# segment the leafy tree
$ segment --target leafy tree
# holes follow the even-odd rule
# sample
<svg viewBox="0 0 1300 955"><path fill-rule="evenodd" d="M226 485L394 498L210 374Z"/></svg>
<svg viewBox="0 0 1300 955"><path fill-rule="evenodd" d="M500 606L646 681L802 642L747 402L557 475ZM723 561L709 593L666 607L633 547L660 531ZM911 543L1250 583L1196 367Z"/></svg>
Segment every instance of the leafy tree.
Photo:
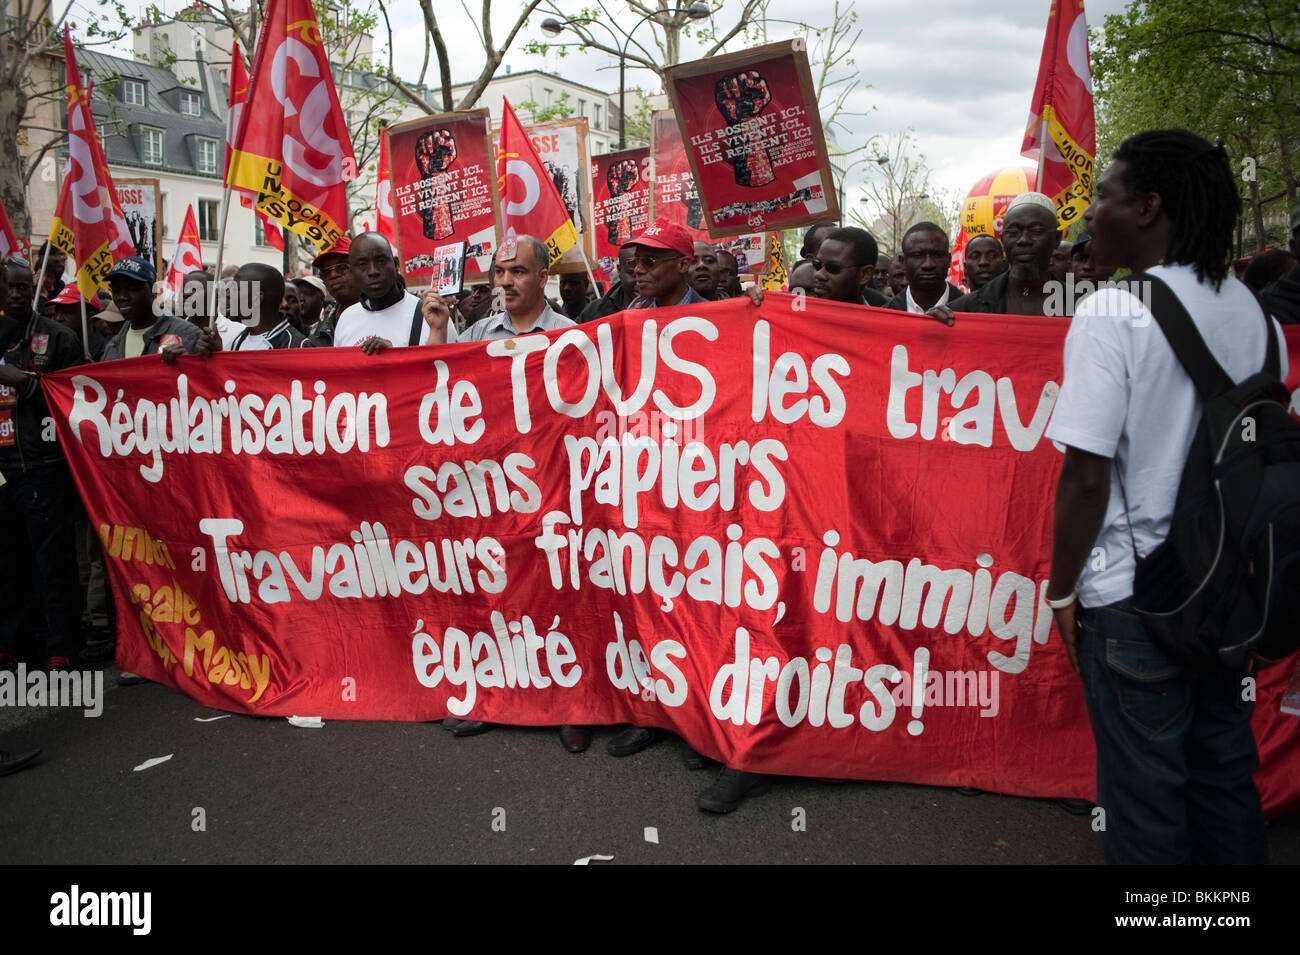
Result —
<svg viewBox="0 0 1300 955"><path fill-rule="evenodd" d="M19 236L26 236L31 230L31 219L27 203L27 189L38 167L51 167L42 160L67 139L62 131L65 102L65 68L62 56L62 30L74 5L71 0L60 8L42 0L7 0L0 4L0 197ZM125 35L131 18L117 0L96 0L93 7L82 6L77 12L82 44L113 42Z"/></svg>
<svg viewBox="0 0 1300 955"><path fill-rule="evenodd" d="M1109 156L1123 139L1144 129L1184 127L1223 145L1240 171L1254 247L1259 248L1285 234L1285 226L1266 229L1266 216L1280 220L1295 203L1299 186L1295 156L1300 140L1300 6L1292 0L1255 0L1250 5L1228 0L1205 0L1196 4L1133 2L1124 12L1107 17L1101 30L1093 33L1093 66L1097 110L1099 159Z"/></svg>

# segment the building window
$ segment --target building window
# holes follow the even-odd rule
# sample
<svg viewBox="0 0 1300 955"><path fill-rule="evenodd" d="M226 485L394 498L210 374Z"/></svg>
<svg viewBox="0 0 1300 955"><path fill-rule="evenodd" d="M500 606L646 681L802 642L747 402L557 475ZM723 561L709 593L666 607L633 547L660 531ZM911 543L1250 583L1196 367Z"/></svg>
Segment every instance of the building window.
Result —
<svg viewBox="0 0 1300 955"><path fill-rule="evenodd" d="M217 170L218 143L214 140L208 139L197 139L197 172L204 174L216 174Z"/></svg>
<svg viewBox="0 0 1300 955"><path fill-rule="evenodd" d="M143 153L142 160L145 164L154 165L163 165L163 130L148 128L143 128L141 132Z"/></svg>
<svg viewBox="0 0 1300 955"><path fill-rule="evenodd" d="M123 97L125 104L133 106L145 106L145 90L144 83L138 80L126 79L123 82Z"/></svg>
<svg viewBox="0 0 1300 955"><path fill-rule="evenodd" d="M601 129L601 115L602 109L600 104L598 103L593 104L593 128L597 129Z"/></svg>
<svg viewBox="0 0 1300 955"><path fill-rule="evenodd" d="M218 241L219 235L219 217L220 201L213 199L199 199L197 205L197 210L199 237L201 241Z"/></svg>
<svg viewBox="0 0 1300 955"><path fill-rule="evenodd" d="M553 90L549 88L543 88L544 96L544 105L549 107L552 103L553 95Z"/></svg>
<svg viewBox="0 0 1300 955"><path fill-rule="evenodd" d="M180 112L185 115L193 116L197 116L201 115L201 97L198 92L182 91L180 95Z"/></svg>
<svg viewBox="0 0 1300 955"><path fill-rule="evenodd" d="M578 101L578 107L577 116L586 116L586 101L580 98Z"/></svg>
<svg viewBox="0 0 1300 955"><path fill-rule="evenodd" d="M271 245L266 236L266 231L262 219L255 214L254 217L254 244L258 247L270 247Z"/></svg>

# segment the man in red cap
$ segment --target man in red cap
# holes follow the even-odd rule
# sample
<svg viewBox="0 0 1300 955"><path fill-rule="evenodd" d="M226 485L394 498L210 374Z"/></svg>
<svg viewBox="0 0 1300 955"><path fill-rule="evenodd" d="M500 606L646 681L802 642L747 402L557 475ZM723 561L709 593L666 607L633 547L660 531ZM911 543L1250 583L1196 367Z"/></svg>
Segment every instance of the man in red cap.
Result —
<svg viewBox="0 0 1300 955"><path fill-rule="evenodd" d="M72 332L80 343L82 338L82 298L76 284L72 283L65 286L51 301L54 320ZM99 360L107 341L95 328L89 327L90 341L88 348L82 341L83 349L95 360ZM98 302L87 305L87 320L89 326L89 317L101 310Z"/></svg>
<svg viewBox="0 0 1300 955"><path fill-rule="evenodd" d="M629 240L622 247L632 246L634 252L633 267L637 296L629 305L629 309L664 307L702 303L706 301L689 283L689 275L695 253L695 243L684 227L658 217L642 234Z"/></svg>
<svg viewBox="0 0 1300 955"><path fill-rule="evenodd" d="M349 263L350 239L342 235L330 249L316 257L313 263L334 302L324 310L321 320L314 333L318 344L329 345L333 344L333 334L339 317L345 309L359 302L360 298Z"/></svg>

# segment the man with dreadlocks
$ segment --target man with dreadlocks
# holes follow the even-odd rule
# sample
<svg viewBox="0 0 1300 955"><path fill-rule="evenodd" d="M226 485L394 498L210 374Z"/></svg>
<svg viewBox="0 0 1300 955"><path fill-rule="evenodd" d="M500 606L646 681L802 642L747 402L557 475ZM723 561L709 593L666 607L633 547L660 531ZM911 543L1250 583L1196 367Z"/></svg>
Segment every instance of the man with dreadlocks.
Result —
<svg viewBox="0 0 1300 955"><path fill-rule="evenodd" d="M1251 778L1259 759L1250 723L1252 704L1242 699L1242 673L1191 670L1163 653L1131 608L1136 554L1148 554L1168 535L1181 473L1202 412L1196 390L1143 301L1130 291L1112 286L1084 298L1077 307L1064 347L1064 381L1046 436L1067 446L1055 498L1053 555L1047 595L1073 667L1080 673L1097 749L1097 803L1107 813L1101 843L1109 863L1258 863L1266 861L1267 849L1260 798ZM1265 322L1251 291L1229 274L1229 249L1241 203L1225 151L1184 130L1144 132L1123 142L1097 185L1096 198L1084 215L1098 260L1161 278L1181 301L1211 352L1235 382L1262 368L1268 334L1282 335L1275 322Z"/></svg>

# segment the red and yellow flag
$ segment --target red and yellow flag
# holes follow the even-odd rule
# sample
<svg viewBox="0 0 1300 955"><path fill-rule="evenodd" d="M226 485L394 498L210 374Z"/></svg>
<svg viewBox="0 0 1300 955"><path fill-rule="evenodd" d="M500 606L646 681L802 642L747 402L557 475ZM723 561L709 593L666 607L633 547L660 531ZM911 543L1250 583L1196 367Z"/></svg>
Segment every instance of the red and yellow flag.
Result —
<svg viewBox="0 0 1300 955"><path fill-rule="evenodd" d="M229 182L232 153L234 148L236 136L239 130L243 110L248 94L248 75L243 62L238 41L233 41L232 46L232 57L229 78L228 107L223 175L223 181Z"/></svg>
<svg viewBox="0 0 1300 955"><path fill-rule="evenodd" d="M1038 77L1022 147L1022 156L1040 160L1039 190L1053 198L1057 206L1059 225L1063 230L1080 218L1092 199L1096 145L1094 106L1086 23L1083 0L1053 0L1049 17Z"/></svg>
<svg viewBox="0 0 1300 955"><path fill-rule="evenodd" d="M545 242L549 251L550 264L555 263L568 249L577 244L577 234L565 205L550 175L546 170L530 138L525 131L507 100L503 100L502 130L497 156L499 193L502 210L503 235L508 239L521 235L532 235Z"/></svg>
<svg viewBox="0 0 1300 955"><path fill-rule="evenodd" d="M258 39L247 96L233 141L227 181L234 189L257 195L257 208L269 218L312 241L322 252L348 231L347 182L357 177L356 161L311 0L270 0Z"/></svg>
<svg viewBox="0 0 1300 955"><path fill-rule="evenodd" d="M77 268L77 286L84 299L91 300L104 284L115 260L135 254L136 250L115 195L104 152L98 136L89 104L89 90L82 90L79 71L68 30L65 25L64 49L66 61L69 151L68 166L50 232L51 242L72 258Z"/></svg>

